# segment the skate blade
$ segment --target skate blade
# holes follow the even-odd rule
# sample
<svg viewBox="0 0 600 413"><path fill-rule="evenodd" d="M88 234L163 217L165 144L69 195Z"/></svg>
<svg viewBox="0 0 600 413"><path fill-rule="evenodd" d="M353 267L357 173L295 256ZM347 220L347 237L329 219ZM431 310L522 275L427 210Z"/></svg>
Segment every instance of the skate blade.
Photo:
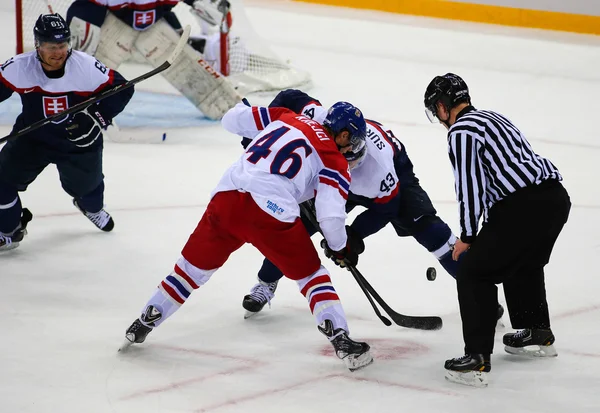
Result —
<svg viewBox="0 0 600 413"><path fill-rule="evenodd" d="M244 315L244 319L247 319L252 317L258 314L260 312L256 312L246 311Z"/></svg>
<svg viewBox="0 0 600 413"><path fill-rule="evenodd" d="M486 372L473 371L461 372L449 370L446 370L445 379L451 382L474 387L480 388L484 388L488 386L488 373Z"/></svg>
<svg viewBox="0 0 600 413"><path fill-rule="evenodd" d="M557 351L553 345L545 346L535 345L518 348L509 346L505 346L505 351L510 354L532 358L558 357Z"/></svg>
<svg viewBox="0 0 600 413"><path fill-rule="evenodd" d="M0 252L2 252L12 250L18 247L20 243L21 242L14 242L7 246L4 246L0 247Z"/></svg>
<svg viewBox="0 0 600 413"><path fill-rule="evenodd" d="M374 360L370 352L366 352L358 356L350 355L343 359L346 366L351 372L364 368L373 363Z"/></svg>
<svg viewBox="0 0 600 413"><path fill-rule="evenodd" d="M118 352L124 352L128 350L134 343L134 342L130 340L126 337L121 346L119 347Z"/></svg>

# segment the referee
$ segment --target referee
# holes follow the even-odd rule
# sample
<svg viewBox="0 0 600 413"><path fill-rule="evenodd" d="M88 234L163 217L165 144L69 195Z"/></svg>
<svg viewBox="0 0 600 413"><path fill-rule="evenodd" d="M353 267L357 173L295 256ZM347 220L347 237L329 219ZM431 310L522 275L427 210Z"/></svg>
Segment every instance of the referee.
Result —
<svg viewBox="0 0 600 413"><path fill-rule="evenodd" d="M440 121L448 130L448 150L455 177L455 187L459 209L461 234L453 248L453 260L459 260L457 285L465 346L465 356L447 360L445 366L447 379L464 384L483 386L487 385L487 372L491 370L490 358L493 348L498 303L496 284L503 283L505 296L512 327L523 331L506 334L503 339L506 351L512 354L534 356L556 356L550 324L544 281L544 266L548 263L554 244L568 217L571 205L568 194L560 182L562 178L557 168L547 159L536 154L527 140L510 120L495 112L477 109L472 106L468 88L463 79L451 73L433 78L427 88L424 101L427 116L431 122ZM483 215L483 225L478 233L479 222Z"/></svg>

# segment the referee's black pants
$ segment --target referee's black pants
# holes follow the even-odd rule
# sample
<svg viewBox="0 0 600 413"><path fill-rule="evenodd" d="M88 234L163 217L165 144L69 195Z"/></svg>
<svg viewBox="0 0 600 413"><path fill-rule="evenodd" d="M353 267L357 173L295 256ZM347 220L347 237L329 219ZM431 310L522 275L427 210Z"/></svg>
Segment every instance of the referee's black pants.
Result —
<svg viewBox="0 0 600 413"><path fill-rule="evenodd" d="M520 189L496 204L489 211L488 218L471 247L460 260L457 277L457 285L465 346L465 353L491 354L493 350L498 303L496 284L503 283L506 300L512 327L516 329L532 328L549 329L550 325L544 280L544 266L548 263L554 244L568 217L571 205L569 195L560 182L551 179L541 184Z"/></svg>

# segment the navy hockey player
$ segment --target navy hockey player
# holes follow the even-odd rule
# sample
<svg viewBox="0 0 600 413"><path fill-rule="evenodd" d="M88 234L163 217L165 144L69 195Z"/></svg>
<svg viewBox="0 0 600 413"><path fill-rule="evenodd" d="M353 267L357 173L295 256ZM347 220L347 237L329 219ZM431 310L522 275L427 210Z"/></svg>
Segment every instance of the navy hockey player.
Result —
<svg viewBox="0 0 600 413"><path fill-rule="evenodd" d="M56 164L63 189L72 197L74 205L93 223L102 231L111 231L114 226L113 218L103 209L104 179L102 168L103 139L102 131L128 103L134 91L130 88L90 106L85 110L66 116L15 139L9 140L0 151L0 251L17 247L25 234L26 215L23 211L18 192L23 192L49 164ZM70 30L63 18L57 14L49 14L38 17L34 28L35 50L13 57L0 66L0 102L6 100L15 92L20 95L23 107L22 112L17 118L12 131L17 131L45 117L57 114L103 90L125 82L120 74L106 67L93 57L78 51L72 51L70 45Z"/></svg>
<svg viewBox="0 0 600 413"><path fill-rule="evenodd" d="M351 169L352 179L346 207L347 213L357 206L366 207L365 211L358 215L347 229L352 235L363 239L377 232L391 223L399 237L411 236L437 258L440 263L452 277L456 278L458 263L452 259L452 247L456 239L450 228L438 215L428 195L422 188L413 170L413 165L407 154L405 146L395 137L392 131L375 121L367 119L367 134L366 145L363 150L357 153L345 153ZM246 311L246 318L257 313L273 298L278 281L283 275L272 263L265 259L258 275L258 282L243 299L243 306ZM291 89L280 92L271 103L270 107L285 107L321 122L325 119L327 110L321 106L320 102L301 91ZM303 219L304 224L311 235L317 231L311 223ZM503 308L499 307L499 318L503 312Z"/></svg>

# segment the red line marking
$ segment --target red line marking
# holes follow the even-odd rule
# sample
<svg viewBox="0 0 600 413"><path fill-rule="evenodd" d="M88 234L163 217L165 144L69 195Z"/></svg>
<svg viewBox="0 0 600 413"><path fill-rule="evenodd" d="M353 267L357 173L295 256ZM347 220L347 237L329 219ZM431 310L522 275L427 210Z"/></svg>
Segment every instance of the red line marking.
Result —
<svg viewBox="0 0 600 413"><path fill-rule="evenodd" d="M557 315L551 318L555 319L559 319L566 318L598 310L600 310L600 305L594 305L586 307L585 307L578 309L571 310Z"/></svg>
<svg viewBox="0 0 600 413"><path fill-rule="evenodd" d="M249 370L257 369L262 365L259 361L249 358L228 355L209 351L184 348L166 345L154 345L151 347L161 348L172 351L185 353L208 357L212 357L239 362L245 363L246 365L231 368L204 376L192 378L185 380L170 383L170 384L139 391L120 397L119 400L124 401L156 393L161 393L188 386L191 384L199 383L220 376L233 374Z"/></svg>
<svg viewBox="0 0 600 413"><path fill-rule="evenodd" d="M176 382L173 382L167 385L149 389L136 392L130 394L119 398L120 401L124 401L156 393L161 393L175 389L179 389L195 383L199 383L219 376L228 375L255 368L258 366L242 366L229 369L223 371L207 375L207 376L198 377Z"/></svg>
<svg viewBox="0 0 600 413"><path fill-rule="evenodd" d="M235 405L284 392L295 389L304 385L316 383L328 380L334 378L338 378L356 381L368 382L375 384L424 392L447 396L460 397L465 396L454 392L421 386L392 382L383 380L379 380L362 377L358 377L351 373L347 375L338 373L324 376L311 378L303 381L273 389L256 392L248 395L213 404L194 411L194 413L204 413Z"/></svg>
<svg viewBox="0 0 600 413"><path fill-rule="evenodd" d="M221 408L234 405L272 395L294 389L310 383L314 383L338 376L337 374L333 374L327 376L312 378L293 384L277 388L257 392L244 396L224 401L225 402L216 403L194 411L194 413L202 413L217 410Z"/></svg>

